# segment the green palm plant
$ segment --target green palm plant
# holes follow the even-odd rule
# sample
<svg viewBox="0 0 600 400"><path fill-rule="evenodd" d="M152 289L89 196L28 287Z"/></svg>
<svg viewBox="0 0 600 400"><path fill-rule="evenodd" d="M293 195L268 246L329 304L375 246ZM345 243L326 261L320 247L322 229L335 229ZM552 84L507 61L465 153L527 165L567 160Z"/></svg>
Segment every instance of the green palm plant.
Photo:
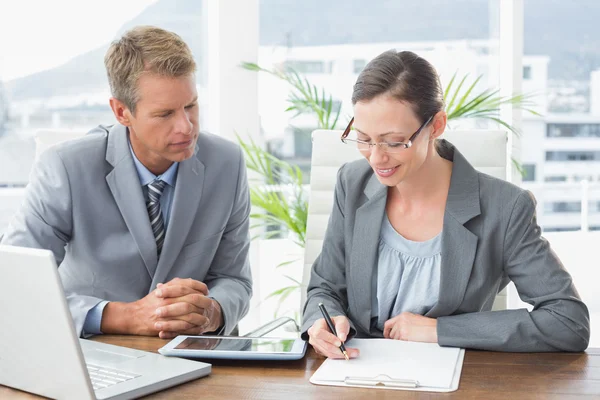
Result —
<svg viewBox="0 0 600 400"><path fill-rule="evenodd" d="M303 114L314 114L317 118L317 129L335 129L340 116L341 107L334 111L334 103L330 94L327 94L323 88L319 90L315 85L310 83L306 77L301 77L293 68L275 69L271 70L263 68L254 63L244 62L241 67L250 71L263 72L276 77L288 83L292 89L287 100L289 105L285 111L295 112L293 118Z"/></svg>
<svg viewBox="0 0 600 400"><path fill-rule="evenodd" d="M534 94L520 94L512 96L499 96L499 89L488 88L476 94L473 93L483 76L479 75L471 84L466 84L469 74L464 75L457 83L457 72L452 77L445 89L443 98L447 101L446 108L447 117L448 121L471 118L487 119L495 122L506 128L515 134L519 134L518 130L510 124L499 118L500 107L504 105L511 105L517 109L521 109L535 115L541 115L531 108L536 104L533 100Z"/></svg>
<svg viewBox="0 0 600 400"><path fill-rule="evenodd" d="M284 228L293 233L293 239L299 246L304 247L305 243L306 222L308 210L308 204L307 195L303 185L303 174L299 167L288 163L276 157L250 139L246 142L237 136L245 156L247 168L260 176L260 185L250 185L251 205L265 212L261 213L253 213L249 216L256 221L252 227L261 227L266 228L265 238L270 238L284 233Z"/></svg>
<svg viewBox="0 0 600 400"><path fill-rule="evenodd" d="M293 241L303 249L305 245L305 238L308 209L308 197L303 185L303 172L296 166L288 163L276 157L250 139L245 142L238 135L237 138L244 153L247 168L260 177L258 184L250 185L250 195L252 207L263 212L253 212L249 215L253 221L251 228L262 228L262 233L253 237L253 239L259 236L268 239L286 232L291 232ZM265 299L277 298L277 303L273 317L277 317L282 303L291 295L301 289L301 282L288 275L283 276L291 281L289 285L278 289L269 294ZM292 263L298 260L291 260L278 264L278 268ZM299 316L296 312L294 317L298 323Z"/></svg>
<svg viewBox="0 0 600 400"><path fill-rule="evenodd" d="M512 125L503 120L499 117L500 107L504 105L510 105L517 109L521 109L534 115L541 115L531 108L536 104L532 99L535 95L533 94L519 94L512 96L499 96L499 89L488 88L476 94L472 94L483 75L479 75L471 84L466 84L469 74L464 75L456 85L457 72L452 77L445 89L443 98L447 101L446 108L447 117L448 121L454 121L462 119L475 118L493 121L506 128L516 135L520 135L520 132ZM522 176L526 173L518 161L512 158L512 163Z"/></svg>

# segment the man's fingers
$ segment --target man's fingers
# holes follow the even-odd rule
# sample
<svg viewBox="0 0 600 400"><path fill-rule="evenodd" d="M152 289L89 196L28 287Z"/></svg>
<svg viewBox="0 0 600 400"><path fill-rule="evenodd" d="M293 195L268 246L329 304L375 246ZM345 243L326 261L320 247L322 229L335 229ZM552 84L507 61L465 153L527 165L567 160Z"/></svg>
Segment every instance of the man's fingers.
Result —
<svg viewBox="0 0 600 400"><path fill-rule="evenodd" d="M170 321L158 322L155 323L155 328L159 331L173 332L175 333L187 330L196 326L189 322L180 320L168 320Z"/></svg>
<svg viewBox="0 0 600 400"><path fill-rule="evenodd" d="M196 314L196 318L193 323L183 320L174 320L160 321L155 324L155 329L159 330L159 337L165 339L170 339L180 335L199 335L205 332L210 324L210 320L207 318Z"/></svg>
<svg viewBox="0 0 600 400"><path fill-rule="evenodd" d="M188 286L172 284L173 285L167 285L157 286L157 289L155 291L156 296L160 298L176 298L184 296L190 294L196 293L198 292Z"/></svg>
<svg viewBox="0 0 600 400"><path fill-rule="evenodd" d="M205 310L209 309L213 304L213 300L201 294L197 293L192 293L176 298L172 300L179 302L184 302L189 303L194 305L200 309Z"/></svg>
<svg viewBox="0 0 600 400"><path fill-rule="evenodd" d="M172 285L181 285L190 287L194 290L204 294L208 296L209 292L207 285L204 283L190 278L184 279L179 278L175 278L167 283L161 285L161 288Z"/></svg>
<svg viewBox="0 0 600 400"><path fill-rule="evenodd" d="M207 323L205 327L198 327L198 326L188 329L176 332L162 331L159 332L159 337L163 339L171 339L176 337L179 335L186 335L195 336L203 334L206 330L206 328L209 324L211 322L207 320Z"/></svg>
<svg viewBox="0 0 600 400"><path fill-rule="evenodd" d="M201 294L196 292L175 298L165 299L168 305L157 308L157 313L160 317L171 316L178 316L184 314L166 314L164 315L161 313L170 311L172 305L179 304L189 304L194 307L187 307L188 313L193 312L197 312L206 315L207 311L210 310L213 305L213 300Z"/></svg>
<svg viewBox="0 0 600 400"><path fill-rule="evenodd" d="M174 332L170 332L160 331L159 334L159 338L164 339L172 339L178 336L179 334Z"/></svg>
<svg viewBox="0 0 600 400"><path fill-rule="evenodd" d="M172 304L171 304L157 308L155 313L158 317L163 318L174 318L193 313L202 314L204 310L189 302L177 302Z"/></svg>
<svg viewBox="0 0 600 400"><path fill-rule="evenodd" d="M196 327L202 327L208 324L209 319L202 315L196 313L188 314L170 319L161 319L154 323L154 328L159 331L182 331Z"/></svg>

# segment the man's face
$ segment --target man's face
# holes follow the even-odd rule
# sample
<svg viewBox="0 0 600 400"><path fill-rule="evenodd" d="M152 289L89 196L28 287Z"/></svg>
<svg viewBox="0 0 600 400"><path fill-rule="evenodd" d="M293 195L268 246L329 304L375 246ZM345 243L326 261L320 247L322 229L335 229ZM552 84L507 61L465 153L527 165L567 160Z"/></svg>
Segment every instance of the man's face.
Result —
<svg viewBox="0 0 600 400"><path fill-rule="evenodd" d="M175 78L166 77L151 73L145 73L138 79L138 89L139 97L134 115L127 108L122 115L129 121L130 140L132 147L138 159L152 172L158 175L164 172L174 162L178 162L188 159L193 155L199 132L199 119L198 98L194 74Z"/></svg>

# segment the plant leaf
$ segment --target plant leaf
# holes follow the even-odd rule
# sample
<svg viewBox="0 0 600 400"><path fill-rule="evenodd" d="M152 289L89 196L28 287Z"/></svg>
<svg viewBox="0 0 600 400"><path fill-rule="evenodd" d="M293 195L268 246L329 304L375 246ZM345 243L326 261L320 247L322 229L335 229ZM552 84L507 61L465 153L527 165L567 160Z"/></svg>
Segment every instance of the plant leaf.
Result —
<svg viewBox="0 0 600 400"><path fill-rule="evenodd" d="M293 291L297 289L299 287L296 285L292 285L294 286L287 286L276 290L269 294L264 300L275 297L280 296L289 291Z"/></svg>

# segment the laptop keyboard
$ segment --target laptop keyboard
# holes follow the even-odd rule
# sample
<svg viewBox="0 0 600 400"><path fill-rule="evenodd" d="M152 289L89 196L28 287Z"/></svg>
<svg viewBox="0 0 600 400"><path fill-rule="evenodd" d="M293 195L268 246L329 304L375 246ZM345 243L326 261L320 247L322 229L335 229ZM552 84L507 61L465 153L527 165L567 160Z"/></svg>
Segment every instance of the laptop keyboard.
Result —
<svg viewBox="0 0 600 400"><path fill-rule="evenodd" d="M140 376L129 372L114 369L110 369L102 366L87 364L87 368L89 373L94 390L102 389L127 381L134 379Z"/></svg>

